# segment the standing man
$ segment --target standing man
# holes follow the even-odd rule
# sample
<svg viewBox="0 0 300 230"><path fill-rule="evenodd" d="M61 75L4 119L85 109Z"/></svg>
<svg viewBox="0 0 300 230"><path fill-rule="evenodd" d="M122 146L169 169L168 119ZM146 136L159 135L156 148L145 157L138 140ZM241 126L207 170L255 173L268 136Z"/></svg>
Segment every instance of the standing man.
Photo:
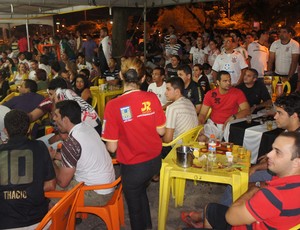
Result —
<svg viewBox="0 0 300 230"><path fill-rule="evenodd" d="M233 39L233 44L234 50L240 53L244 58L247 63L248 61L248 55L247 51L244 47L240 45L241 40L241 36L242 36L240 31L239 30L235 30L231 32L230 35Z"/></svg>
<svg viewBox="0 0 300 230"><path fill-rule="evenodd" d="M167 143L171 141L176 138L183 133L197 126L198 122L197 115L194 106L190 100L183 96L184 88L184 83L182 79L177 77L178 78L170 78L166 83L166 96L168 100L174 102L168 106L166 112L166 131L163 137L163 142Z"/></svg>
<svg viewBox="0 0 300 230"><path fill-rule="evenodd" d="M28 52L28 45L27 38L24 33L25 32L21 32L19 37L18 40L17 45L18 43L18 48L20 53L27 52Z"/></svg>
<svg viewBox="0 0 300 230"><path fill-rule="evenodd" d="M195 107L197 115L198 114L199 114L204 95L202 88L203 87L198 86L198 84L192 80L192 71L189 65L181 65L183 66L179 66L177 73L179 77L183 80L184 84L184 88L183 95L191 101Z"/></svg>
<svg viewBox="0 0 300 230"><path fill-rule="evenodd" d="M175 27L172 25L171 24L168 28L168 33L164 38L164 44L165 46L170 43L170 37L171 35L175 35Z"/></svg>
<svg viewBox="0 0 300 230"><path fill-rule="evenodd" d="M247 51L249 45L253 42L255 41L254 35L251 33L247 33L245 39L245 41L244 46ZM249 57L249 51L248 53L248 59Z"/></svg>
<svg viewBox="0 0 300 230"><path fill-rule="evenodd" d="M75 186L79 182L83 182L87 185L109 184L115 180L115 174L111 158L105 147L99 135L92 126L86 124L81 121L81 109L79 105L76 101L68 100L57 102L53 118L58 128L61 133L67 133L68 137L63 142L60 154L50 147L49 149L52 160L61 160L61 167L54 163L54 167L56 175L57 183L59 186L68 190ZM89 191L86 201L91 205L100 204L104 204L107 199L102 195L106 195L112 192L114 189L105 189L107 190Z"/></svg>
<svg viewBox="0 0 300 230"><path fill-rule="evenodd" d="M5 131L9 138L7 144L0 144L0 157L1 161L0 172L1 177L0 186L0 198L1 202L0 217L0 229L12 229L26 227L26 229L34 229L43 218L48 211L48 202L43 193L55 189L55 174L47 148L43 142L34 140L30 140L26 137L30 122L29 118L25 112L18 110L12 110L5 115L4 120Z"/></svg>
<svg viewBox="0 0 300 230"><path fill-rule="evenodd" d="M69 44L68 41L67 37L63 36L61 39L57 36L54 37L56 43L59 44L61 57L63 59L62 55L65 53L67 56L69 60L74 61L76 60L76 56L74 51Z"/></svg>
<svg viewBox="0 0 300 230"><path fill-rule="evenodd" d="M95 49L97 48L97 44L96 43L92 38L90 34L88 34L86 38L87 39L84 43L83 41L82 47L82 51L85 57L85 60L88 62L92 62L92 61L95 56ZM76 55L78 56L80 53L80 52Z"/></svg>
<svg viewBox="0 0 300 230"><path fill-rule="evenodd" d="M181 59L182 55L182 49L181 45L177 42L177 38L176 35L172 34L169 38L169 42L165 47L164 54L166 62L165 64L167 65L167 64L171 63L171 59L174 55L178 55Z"/></svg>
<svg viewBox="0 0 300 230"><path fill-rule="evenodd" d="M160 101L161 105L164 107L167 103L167 99L165 94L166 92L166 83L164 82L165 72L163 68L161 67L157 67L153 69L152 76L153 83L150 84L147 91L155 93Z"/></svg>
<svg viewBox="0 0 300 230"><path fill-rule="evenodd" d="M268 44L269 36L269 35L268 31L264 30L260 30L257 34L259 39L249 44L248 49L249 63L249 67L256 69L258 73L258 77L263 79L265 71L267 70L267 65L269 57L269 50L266 45Z"/></svg>
<svg viewBox="0 0 300 230"><path fill-rule="evenodd" d="M208 91L205 96L204 99L199 116L199 123L204 124L208 113L211 108L211 113L210 118L204 126L204 133L200 134L199 140L203 141L207 141L211 134L214 134L216 138L223 139L223 131L227 123L234 120L238 118L243 118L247 116L250 112L250 108L244 93L240 90L231 86L231 77L229 73L225 71L220 71L217 76L217 80L218 88Z"/></svg>
<svg viewBox="0 0 300 230"><path fill-rule="evenodd" d="M250 106L251 112L254 113L266 107L271 107L272 105L272 101L268 91L264 83L260 81L256 80L258 79L258 73L255 69L251 68L250 68L246 70L244 77L243 83L239 84L237 88L243 91L245 95Z"/></svg>
<svg viewBox="0 0 300 230"><path fill-rule="evenodd" d="M281 27L279 37L281 38L278 40L273 42L270 48L270 56L268 64L268 71L272 71L275 62L275 74L281 76L283 81L289 81L291 85L291 91L300 90L300 75L298 78L297 70L298 66L299 54L299 43L291 38L294 32L291 27L285 26L286 27Z"/></svg>
<svg viewBox="0 0 300 230"><path fill-rule="evenodd" d="M233 39L231 36L225 36L223 43L224 43L224 52L223 52L219 55L217 57L212 68L213 72L212 73L214 81L215 82L216 82L217 74L219 71L226 71L230 74L232 83L233 87L234 86L243 82L243 78L245 71L245 70L248 66L243 56L238 52L234 50Z"/></svg>
<svg viewBox="0 0 300 230"><path fill-rule="evenodd" d="M82 52L82 49L83 39L81 34L80 31L77 30L75 34L76 40L76 46L75 53L76 55L81 52Z"/></svg>
<svg viewBox="0 0 300 230"><path fill-rule="evenodd" d="M103 27L100 31L100 41L98 51L98 56L101 62L100 67L102 73L106 70L108 69L108 64L109 60L112 56L112 43L110 38L108 35L108 29L107 27Z"/></svg>

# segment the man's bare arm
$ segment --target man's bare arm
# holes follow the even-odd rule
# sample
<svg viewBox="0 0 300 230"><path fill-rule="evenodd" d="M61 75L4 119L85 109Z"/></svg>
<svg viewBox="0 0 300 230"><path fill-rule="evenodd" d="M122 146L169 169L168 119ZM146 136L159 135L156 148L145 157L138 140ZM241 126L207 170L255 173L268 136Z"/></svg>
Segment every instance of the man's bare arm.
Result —
<svg viewBox="0 0 300 230"><path fill-rule="evenodd" d="M166 128L165 134L164 135L162 139L164 143L168 143L172 141L173 139L174 129L170 128Z"/></svg>
<svg viewBox="0 0 300 230"><path fill-rule="evenodd" d="M226 216L226 220L230 225L235 226L246 224L250 224L256 221L255 219L246 208L246 202L251 198L252 198L255 193L259 191L260 188L253 186L237 200L233 203L226 213L225 218Z"/></svg>
<svg viewBox="0 0 300 230"><path fill-rule="evenodd" d="M44 184L44 192L55 190L56 186L56 179L51 179L53 180L45 181Z"/></svg>

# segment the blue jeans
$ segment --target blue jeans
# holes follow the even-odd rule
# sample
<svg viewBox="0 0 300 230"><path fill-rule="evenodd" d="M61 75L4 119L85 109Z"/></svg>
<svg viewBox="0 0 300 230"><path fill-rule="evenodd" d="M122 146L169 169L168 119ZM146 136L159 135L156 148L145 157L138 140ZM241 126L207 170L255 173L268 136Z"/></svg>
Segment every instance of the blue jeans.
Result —
<svg viewBox="0 0 300 230"><path fill-rule="evenodd" d="M261 170L257 171L249 177L249 182L266 181L271 180L272 176L267 170ZM232 197L232 187L229 185L228 185L225 190L221 198L220 203L221 204L226 206L230 206L232 203L233 202Z"/></svg>
<svg viewBox="0 0 300 230"><path fill-rule="evenodd" d="M123 190L128 207L131 226L131 230L137 230L152 229L152 224L149 203L146 190L149 183L153 176L159 174L161 166L161 155L158 155L157 157L151 160L144 162L138 164L128 165L121 164L121 171Z"/></svg>

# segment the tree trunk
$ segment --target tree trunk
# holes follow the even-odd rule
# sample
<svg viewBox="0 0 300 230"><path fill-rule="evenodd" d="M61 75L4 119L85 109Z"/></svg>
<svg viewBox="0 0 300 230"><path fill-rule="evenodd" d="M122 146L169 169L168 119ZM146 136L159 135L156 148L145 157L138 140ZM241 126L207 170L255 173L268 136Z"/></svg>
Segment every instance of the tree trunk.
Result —
<svg viewBox="0 0 300 230"><path fill-rule="evenodd" d="M142 12L141 11L141 9L132 8L120 7L114 7L113 10L113 18L112 39L112 56L118 59L122 57L124 55L126 47L126 34L128 21L128 17L134 14Z"/></svg>
<svg viewBox="0 0 300 230"><path fill-rule="evenodd" d="M113 18L112 37L112 56L119 59L124 53L125 49L126 35L127 24L128 18L128 14L126 10L126 8L121 8L117 7L119 8L113 8Z"/></svg>

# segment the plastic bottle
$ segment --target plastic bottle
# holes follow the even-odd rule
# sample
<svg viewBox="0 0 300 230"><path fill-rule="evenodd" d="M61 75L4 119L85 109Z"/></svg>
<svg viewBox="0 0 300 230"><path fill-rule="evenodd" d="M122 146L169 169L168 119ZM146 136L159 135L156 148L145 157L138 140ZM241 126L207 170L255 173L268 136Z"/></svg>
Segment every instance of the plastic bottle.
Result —
<svg viewBox="0 0 300 230"><path fill-rule="evenodd" d="M214 134L211 134L208 142L208 149L209 153L214 154L216 154L216 139Z"/></svg>
<svg viewBox="0 0 300 230"><path fill-rule="evenodd" d="M280 76L279 79L276 85L276 91L275 89L276 95L277 97L281 96L283 93L283 85L281 81Z"/></svg>
<svg viewBox="0 0 300 230"><path fill-rule="evenodd" d="M208 142L208 152L209 152L207 160L207 164L208 164L207 166L208 170L206 171L212 171L213 165L216 160L216 139L214 134L211 134Z"/></svg>

